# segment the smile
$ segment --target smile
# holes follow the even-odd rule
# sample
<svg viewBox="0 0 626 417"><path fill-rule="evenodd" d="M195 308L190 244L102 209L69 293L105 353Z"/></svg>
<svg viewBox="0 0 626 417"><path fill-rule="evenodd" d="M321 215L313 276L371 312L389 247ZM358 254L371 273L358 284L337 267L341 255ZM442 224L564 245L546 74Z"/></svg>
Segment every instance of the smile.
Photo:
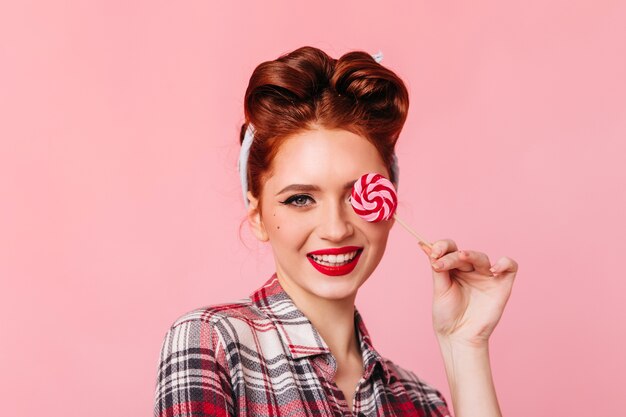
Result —
<svg viewBox="0 0 626 417"><path fill-rule="evenodd" d="M363 249L362 247L350 246L339 248L332 248L321 250L311 252L307 254L307 258L315 269L326 275L335 276L345 275L351 272L356 266Z"/></svg>

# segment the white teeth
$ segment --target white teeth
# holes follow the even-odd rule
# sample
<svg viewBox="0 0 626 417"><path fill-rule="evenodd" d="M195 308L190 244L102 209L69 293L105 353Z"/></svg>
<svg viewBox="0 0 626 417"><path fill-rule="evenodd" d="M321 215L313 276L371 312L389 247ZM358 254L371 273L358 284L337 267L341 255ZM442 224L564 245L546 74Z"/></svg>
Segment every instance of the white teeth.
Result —
<svg viewBox="0 0 626 417"><path fill-rule="evenodd" d="M337 255L326 255L328 254L321 255L310 255L317 263L328 266L339 266L345 264L354 259L358 251L354 251L349 253Z"/></svg>

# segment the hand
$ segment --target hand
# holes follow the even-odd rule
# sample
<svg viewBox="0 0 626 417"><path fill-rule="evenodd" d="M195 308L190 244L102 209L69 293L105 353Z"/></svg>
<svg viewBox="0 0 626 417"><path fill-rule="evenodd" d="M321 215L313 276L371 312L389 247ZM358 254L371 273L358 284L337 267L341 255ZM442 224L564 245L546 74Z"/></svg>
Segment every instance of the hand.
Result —
<svg viewBox="0 0 626 417"><path fill-rule="evenodd" d="M449 239L445 239L434 242L431 249L420 243L420 245L432 263L441 262L441 267L433 266L433 327L438 337L473 346L485 346L499 320L507 303L518 268L516 261L507 257L502 257L492 266L487 255L481 252L469 250L459 251L455 242ZM438 256L431 257L431 252Z"/></svg>

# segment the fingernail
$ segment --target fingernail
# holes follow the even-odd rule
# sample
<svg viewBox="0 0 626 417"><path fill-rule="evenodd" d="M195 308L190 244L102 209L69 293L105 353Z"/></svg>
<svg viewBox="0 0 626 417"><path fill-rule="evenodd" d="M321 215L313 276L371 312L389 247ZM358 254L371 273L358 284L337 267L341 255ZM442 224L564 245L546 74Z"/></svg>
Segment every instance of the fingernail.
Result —
<svg viewBox="0 0 626 417"><path fill-rule="evenodd" d="M494 266L492 266L489 270L493 273L495 273L497 270L497 268L494 264Z"/></svg>
<svg viewBox="0 0 626 417"><path fill-rule="evenodd" d="M433 249L430 256L431 258L435 259L439 256L439 252L438 249Z"/></svg>
<svg viewBox="0 0 626 417"><path fill-rule="evenodd" d="M435 261L437 262L433 262L432 265L435 269L439 269L443 267L443 263L440 261Z"/></svg>

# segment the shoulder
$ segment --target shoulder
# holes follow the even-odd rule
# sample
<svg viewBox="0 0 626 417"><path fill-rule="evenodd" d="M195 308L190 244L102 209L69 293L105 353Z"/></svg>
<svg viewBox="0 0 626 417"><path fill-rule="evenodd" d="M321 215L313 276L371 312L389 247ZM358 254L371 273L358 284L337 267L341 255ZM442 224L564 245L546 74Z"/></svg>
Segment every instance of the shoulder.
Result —
<svg viewBox="0 0 626 417"><path fill-rule="evenodd" d="M233 301L204 306L185 312L175 319L167 331L166 338L173 342L178 339L179 343L170 343L174 346L178 345L179 349L185 349L191 346L201 346L210 345L215 347L217 342L225 347L230 341L239 339L238 334L245 333L257 322L267 320L266 316L259 311L248 297Z"/></svg>
<svg viewBox="0 0 626 417"><path fill-rule="evenodd" d="M391 375L391 380L402 385L413 402L418 403L421 405L436 406L447 407L447 403L444 397L440 391L422 378L417 376L416 373L396 363L387 358L383 359Z"/></svg>
<svg viewBox="0 0 626 417"><path fill-rule="evenodd" d="M163 340L158 368L155 396L154 417L171 416L173 411L178 416L178 410L185 410L184 416L217 415L235 415L236 401L234 391L232 368L237 364L230 351L229 328L236 327L233 323L243 323L247 320L252 320L255 313L250 307L249 301L243 299L234 302L211 305L189 311L179 316L170 326Z"/></svg>
<svg viewBox="0 0 626 417"><path fill-rule="evenodd" d="M249 320L258 320L262 317L254 306L249 298L243 298L238 300L205 306L188 311L176 318L171 327L176 327L189 322L208 323L216 323L221 321L238 320L246 321Z"/></svg>

